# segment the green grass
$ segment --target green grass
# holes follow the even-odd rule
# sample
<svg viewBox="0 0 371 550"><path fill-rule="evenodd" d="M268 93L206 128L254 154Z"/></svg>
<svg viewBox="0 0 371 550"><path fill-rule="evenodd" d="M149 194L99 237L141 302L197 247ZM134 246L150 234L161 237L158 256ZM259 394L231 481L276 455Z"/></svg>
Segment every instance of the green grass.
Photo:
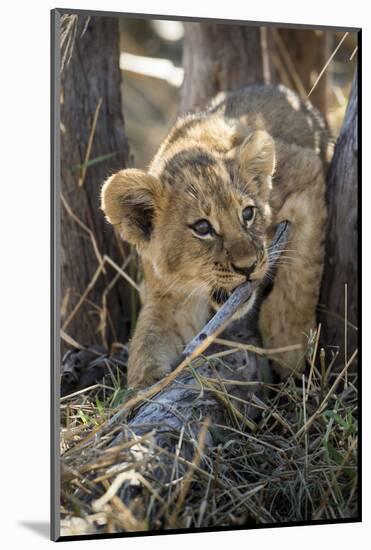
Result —
<svg viewBox="0 0 371 550"><path fill-rule="evenodd" d="M327 386L323 387L323 372L314 365L308 386L309 376L297 382L292 379L270 386L270 395L262 405L262 414L253 432L235 416L232 401L224 389L223 401L230 412L231 425L210 425L215 445L207 450L199 464L185 463L180 456L165 449L154 448L150 433L139 441L128 439L114 450L108 448L116 434L125 428L125 422L113 427L101 438L83 441L112 414L115 408L132 396L133 392L125 386L125 375L110 362L110 368L102 383L81 394L63 399L61 405L62 427L61 439L62 445L62 533L67 534L95 533L195 527L232 526L286 522L353 518L357 516L358 479L357 474L358 405L357 374L348 372L347 385L339 372L326 371ZM140 491L127 506L116 495L98 512L94 504L118 479L121 474L139 480ZM183 464L183 475L173 476L173 483L165 487L150 475L157 461L170 461L175 472L180 472L178 464ZM213 391L209 381L198 374L193 364L193 383L208 391ZM187 473L191 472L191 483L184 483ZM197 442L189 439L189 444L194 446L196 456ZM183 502L177 509L176 504L181 497ZM180 494L186 484L186 494Z"/></svg>

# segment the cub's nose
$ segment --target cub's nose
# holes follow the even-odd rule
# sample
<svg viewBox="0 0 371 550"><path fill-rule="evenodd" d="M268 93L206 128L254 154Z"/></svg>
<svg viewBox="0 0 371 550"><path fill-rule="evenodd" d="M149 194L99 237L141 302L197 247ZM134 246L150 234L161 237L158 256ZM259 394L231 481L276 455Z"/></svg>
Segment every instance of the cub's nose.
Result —
<svg viewBox="0 0 371 550"><path fill-rule="evenodd" d="M255 269L257 265L257 261L254 261L253 263L247 266L236 266L235 264L231 264L234 271L245 276L246 276L247 279L250 275Z"/></svg>

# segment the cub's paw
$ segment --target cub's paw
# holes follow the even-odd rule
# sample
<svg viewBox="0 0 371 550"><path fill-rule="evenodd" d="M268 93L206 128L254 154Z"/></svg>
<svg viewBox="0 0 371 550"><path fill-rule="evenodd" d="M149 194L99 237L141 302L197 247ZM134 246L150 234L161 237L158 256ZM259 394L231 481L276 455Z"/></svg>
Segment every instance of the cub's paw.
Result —
<svg viewBox="0 0 371 550"><path fill-rule="evenodd" d="M301 374L303 373L305 366L305 352L301 349L293 350L277 354L274 358L272 356L272 365L274 369L279 375L282 380L286 380L289 376L293 376L295 378L301 378Z"/></svg>
<svg viewBox="0 0 371 550"><path fill-rule="evenodd" d="M131 364L129 359L128 370L128 386L135 389L140 389L148 387L162 379L168 373L170 369L163 365L161 365L151 362L146 364L142 362L138 364L138 363Z"/></svg>

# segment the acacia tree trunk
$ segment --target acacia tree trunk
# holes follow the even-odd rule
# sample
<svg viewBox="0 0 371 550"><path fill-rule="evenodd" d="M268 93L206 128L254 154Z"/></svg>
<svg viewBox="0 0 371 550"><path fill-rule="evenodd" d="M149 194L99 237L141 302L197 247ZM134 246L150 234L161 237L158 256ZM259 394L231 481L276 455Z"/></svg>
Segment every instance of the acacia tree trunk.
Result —
<svg viewBox="0 0 371 550"><path fill-rule="evenodd" d="M99 254L108 254L118 265L122 264L125 253L111 228L105 221L100 206L100 189L105 178L118 169L126 167L129 155L128 143L125 136L120 93L119 44L118 18L64 16L61 28L62 64L61 87L61 190L63 195L61 209L61 290L62 308L61 321L62 327L90 282L99 264ZM66 328L66 332L81 344L91 344L99 342L98 329L102 320L107 323L100 333L104 343L117 339L124 340L129 330L124 318L129 300L127 285L115 284L107 295L107 309L102 308L102 293L116 273L107 265L96 281L78 312ZM92 234L96 242L95 251L90 234L71 215L67 208L72 209L73 213ZM87 167L85 175L82 167L91 140L89 159L92 164ZM102 315L104 311L109 312L106 321Z"/></svg>
<svg viewBox="0 0 371 550"><path fill-rule="evenodd" d="M339 359L344 363L344 355L349 358L357 347L358 337L357 329L358 309L358 244L358 196L357 192L358 172L358 141L357 137L358 113L358 96L357 69L354 75L351 93L343 125L336 146L334 155L328 175L328 184L327 191L329 220L326 253L326 260L320 300L323 326L323 341L326 346L334 351L340 346L340 352ZM345 317L347 317L347 334L345 334Z"/></svg>

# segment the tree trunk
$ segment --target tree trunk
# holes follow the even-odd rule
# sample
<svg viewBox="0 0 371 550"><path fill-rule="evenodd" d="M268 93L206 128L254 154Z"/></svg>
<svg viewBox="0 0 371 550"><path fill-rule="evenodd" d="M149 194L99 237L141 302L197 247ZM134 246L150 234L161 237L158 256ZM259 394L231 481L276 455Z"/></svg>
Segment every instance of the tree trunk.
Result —
<svg viewBox="0 0 371 550"><path fill-rule="evenodd" d="M323 341L327 348L334 351L340 347L339 359L344 363L344 359L349 358L357 347L358 339L357 325L358 313L358 244L358 195L357 191L358 179L358 143L357 134L358 112L358 102L357 69L353 81L351 93L342 129L336 145L335 152L328 175L328 186L327 190L329 223L328 227L326 260L321 292L320 305L323 328ZM345 327L345 317L349 323Z"/></svg>
<svg viewBox="0 0 371 550"><path fill-rule="evenodd" d="M106 254L121 266L126 253L111 228L104 219L99 200L101 184L113 172L128 165L129 149L125 135L120 93L119 44L118 18L64 16L61 28L62 63L61 86L61 183L62 198L61 211L61 294L62 303L61 324L70 335L81 344L97 343L97 333L100 326L100 337L103 344L109 344L115 339L124 340L128 334L128 306L129 300L127 285L115 284L107 295L107 309L102 306L102 294L117 273L106 264L78 311L68 324L64 325L87 287L99 265L99 255ZM90 161L85 174L82 166L86 160ZM74 219L74 214L85 228ZM92 147L87 157L90 141Z"/></svg>
<svg viewBox="0 0 371 550"><path fill-rule="evenodd" d="M262 30L257 27L239 26L224 24L204 23L185 23L185 30L183 52L183 64L185 76L181 97L180 111L183 112L204 107L218 92L232 90L244 85L269 82L269 61L266 29Z"/></svg>

